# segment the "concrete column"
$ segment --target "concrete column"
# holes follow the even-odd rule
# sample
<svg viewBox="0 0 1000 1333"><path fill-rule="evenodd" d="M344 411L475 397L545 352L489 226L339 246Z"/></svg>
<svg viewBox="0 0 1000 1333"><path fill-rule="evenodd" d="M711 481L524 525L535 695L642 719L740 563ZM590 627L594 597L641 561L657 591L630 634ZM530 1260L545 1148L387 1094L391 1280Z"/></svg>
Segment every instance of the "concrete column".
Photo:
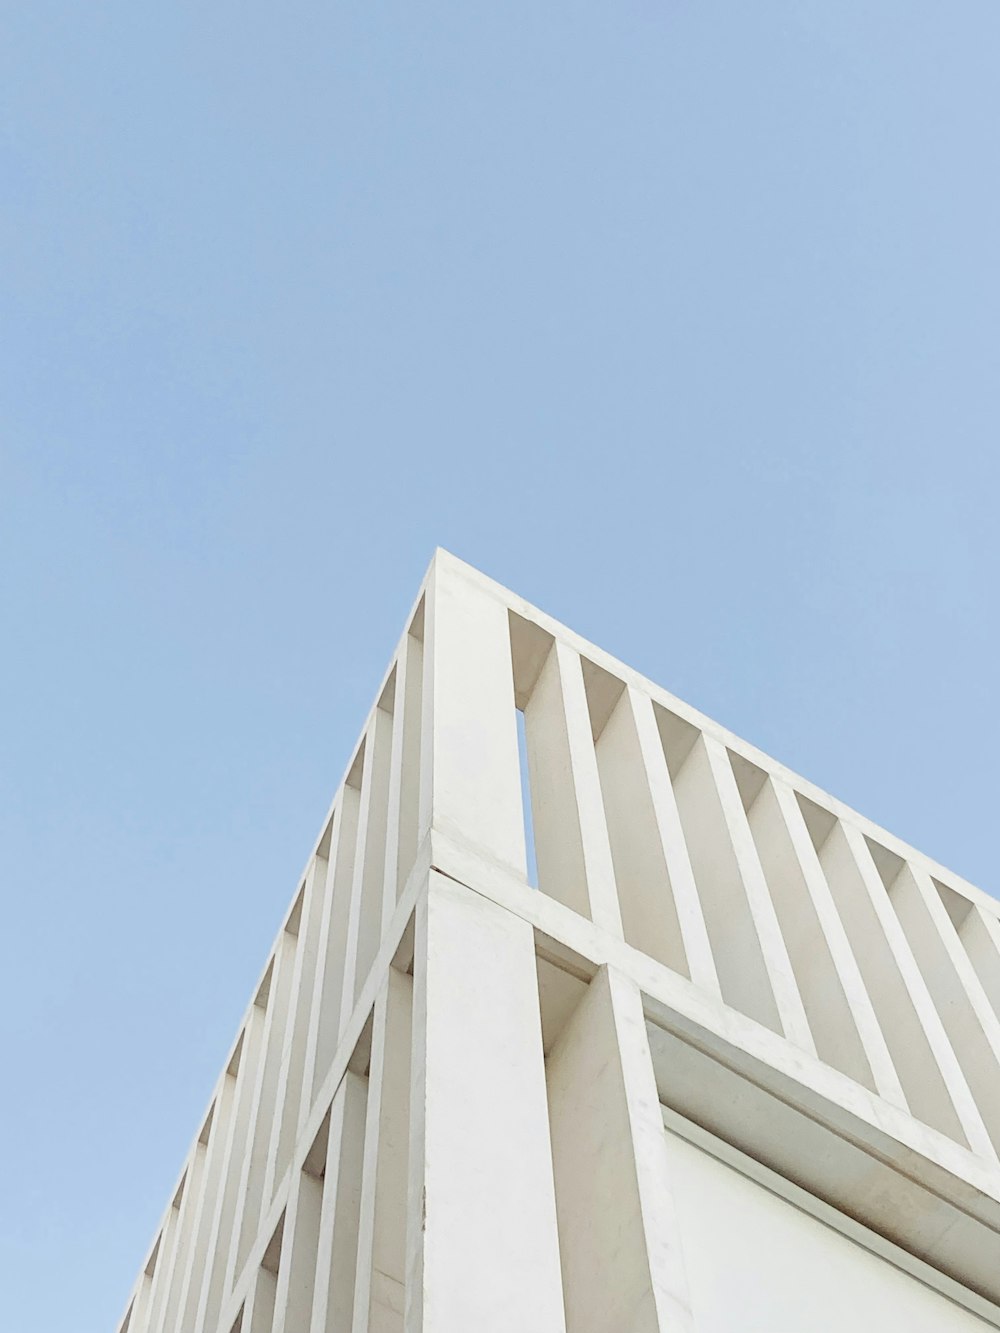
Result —
<svg viewBox="0 0 1000 1333"><path fill-rule="evenodd" d="M693 1329L659 1103L638 986L606 967L598 973L560 1035L546 1062L567 1333L688 1333Z"/></svg>
<svg viewBox="0 0 1000 1333"><path fill-rule="evenodd" d="M467 577L461 564L441 551L436 556L426 591L423 736L433 738L422 757L426 779L421 784L421 826L437 829L456 844L526 878L526 854L520 786L519 761L507 607Z"/></svg>
<svg viewBox="0 0 1000 1333"><path fill-rule="evenodd" d="M413 1106L406 1333L562 1333L564 1326L533 932L525 921L434 872L418 912L415 975Z"/></svg>

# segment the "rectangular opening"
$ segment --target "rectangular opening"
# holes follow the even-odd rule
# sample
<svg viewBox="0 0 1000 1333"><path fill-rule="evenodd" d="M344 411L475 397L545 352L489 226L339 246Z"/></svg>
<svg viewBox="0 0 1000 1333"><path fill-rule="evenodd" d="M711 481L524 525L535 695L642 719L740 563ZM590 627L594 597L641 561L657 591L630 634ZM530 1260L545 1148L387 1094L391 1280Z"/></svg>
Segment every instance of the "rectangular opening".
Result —
<svg viewBox="0 0 1000 1333"><path fill-rule="evenodd" d="M587 665L571 645L558 640L540 626L509 611L508 615L519 753L521 794L528 882L572 910L615 931L618 916L611 860L593 744L593 734L585 681Z"/></svg>
<svg viewBox="0 0 1000 1333"><path fill-rule="evenodd" d="M524 713L519 708L516 713L521 796L524 826L528 883L532 887L538 888L538 873L534 831L531 784Z"/></svg>
<svg viewBox="0 0 1000 1333"><path fill-rule="evenodd" d="M667 840L669 813L662 804L672 799L668 775L660 770L664 789L654 793L652 784L656 776L649 769L640 728L644 720L636 711L639 702L627 691L621 681L584 659L584 679L593 730L596 759L625 941L683 976L691 975L675 898L673 875L680 869L675 855L672 867Z"/></svg>

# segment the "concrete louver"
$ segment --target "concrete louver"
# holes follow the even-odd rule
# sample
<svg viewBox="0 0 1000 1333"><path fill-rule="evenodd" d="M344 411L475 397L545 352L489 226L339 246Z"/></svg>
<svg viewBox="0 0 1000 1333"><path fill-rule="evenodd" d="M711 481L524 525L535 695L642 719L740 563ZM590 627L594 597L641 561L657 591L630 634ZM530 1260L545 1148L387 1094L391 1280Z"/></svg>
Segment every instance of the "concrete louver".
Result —
<svg viewBox="0 0 1000 1333"><path fill-rule="evenodd" d="M848 1326L965 1331L1000 1324L1000 914L998 904L445 552L438 551L267 963L119 1327L135 1333L709 1333L729 1329L823 1333Z"/></svg>

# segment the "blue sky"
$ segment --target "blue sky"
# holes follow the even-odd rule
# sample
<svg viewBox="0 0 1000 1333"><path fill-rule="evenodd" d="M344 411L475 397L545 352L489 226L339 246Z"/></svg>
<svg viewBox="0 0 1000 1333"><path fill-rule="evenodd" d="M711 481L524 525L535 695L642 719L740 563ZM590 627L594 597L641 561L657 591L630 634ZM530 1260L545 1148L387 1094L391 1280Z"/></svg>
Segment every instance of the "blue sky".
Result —
<svg viewBox="0 0 1000 1333"><path fill-rule="evenodd" d="M11 1333L98 1333L116 1320L433 546L444 545L959 872L996 891L998 464L1000 9L994 0L605 0L240 3L235 0L5 4L0 66L0 508L3 737L0 844L6 951L0 1012L7 1078L0 1278Z"/></svg>

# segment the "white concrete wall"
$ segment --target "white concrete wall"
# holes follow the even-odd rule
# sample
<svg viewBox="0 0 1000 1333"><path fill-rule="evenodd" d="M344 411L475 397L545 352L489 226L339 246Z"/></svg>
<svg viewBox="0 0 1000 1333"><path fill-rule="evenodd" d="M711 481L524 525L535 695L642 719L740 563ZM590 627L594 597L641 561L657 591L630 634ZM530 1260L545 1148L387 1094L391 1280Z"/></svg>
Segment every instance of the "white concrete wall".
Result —
<svg viewBox="0 0 1000 1333"><path fill-rule="evenodd" d="M701 1333L864 1333L879 1330L913 1333L982 1333L986 1326L980 1319L909 1274L678 1135L665 1131L671 1180L683 1242L684 1260L695 1327Z"/></svg>

